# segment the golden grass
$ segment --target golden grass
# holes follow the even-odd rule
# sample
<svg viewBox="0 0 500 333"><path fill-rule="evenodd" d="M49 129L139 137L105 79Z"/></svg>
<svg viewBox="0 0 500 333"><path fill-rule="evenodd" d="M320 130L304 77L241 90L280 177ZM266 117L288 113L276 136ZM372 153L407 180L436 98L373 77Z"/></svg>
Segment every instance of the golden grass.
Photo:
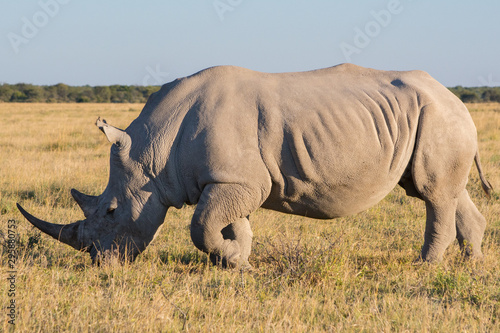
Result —
<svg viewBox="0 0 500 333"><path fill-rule="evenodd" d="M15 207L17 201L36 215L56 223L66 223L84 217L68 193L73 187L89 194L100 194L107 184L109 144L93 124L99 114L113 125L124 128L139 114L142 104L0 104L2 123L0 134L0 229L7 238L7 220L17 220L16 305L16 330L20 332L173 332L182 330L207 332L260 331L328 332L373 331L491 332L500 330L500 207L498 194L489 202L481 190L475 167L471 173L469 188L472 198L488 221L483 247L485 258L483 262L462 262L457 243L450 247L443 263L437 265L413 264L423 241L425 210L422 202L405 196L401 189L396 189L378 205L361 214L331 221L321 221L261 210L250 216L254 232L254 249L250 260L255 269L247 272L224 270L208 265L206 256L195 249L189 237L189 222L194 208L171 209L157 237L144 253L132 264L92 267L89 257L38 233L25 221ZM493 186L500 187L500 104L473 104L468 106L478 128L483 168ZM7 321L5 306L9 305L8 261L7 244L3 241L0 302L4 312L0 330L8 331L13 328Z"/></svg>

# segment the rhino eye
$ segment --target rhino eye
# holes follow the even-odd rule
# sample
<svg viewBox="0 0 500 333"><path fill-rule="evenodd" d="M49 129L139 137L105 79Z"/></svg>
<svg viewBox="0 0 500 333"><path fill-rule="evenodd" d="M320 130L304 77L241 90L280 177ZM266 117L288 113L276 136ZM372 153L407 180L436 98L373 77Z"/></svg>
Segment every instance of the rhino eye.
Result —
<svg viewBox="0 0 500 333"><path fill-rule="evenodd" d="M112 207L108 208L106 213L108 217L109 216L112 217L114 216L114 212L116 208Z"/></svg>
<svg viewBox="0 0 500 333"><path fill-rule="evenodd" d="M106 214L107 216L112 217L113 217L115 209L116 209L118 205L117 202L116 198L112 199L114 200L111 200L110 204L107 209Z"/></svg>

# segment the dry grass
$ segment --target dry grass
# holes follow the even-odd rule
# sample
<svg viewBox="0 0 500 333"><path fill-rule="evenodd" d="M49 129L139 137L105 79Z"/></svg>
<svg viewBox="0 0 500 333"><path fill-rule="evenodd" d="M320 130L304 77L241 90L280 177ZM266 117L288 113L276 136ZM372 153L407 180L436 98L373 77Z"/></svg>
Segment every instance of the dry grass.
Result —
<svg viewBox="0 0 500 333"><path fill-rule="evenodd" d="M422 243L425 213L423 203L405 196L402 190L396 189L378 205L361 214L332 221L321 221L259 210L250 217L254 232L253 270L246 272L224 270L210 266L206 256L196 250L190 241L188 227L193 208L171 209L157 237L146 251L132 264L93 267L88 257L39 233L28 225L14 206L19 201L30 211L53 222L64 223L82 218L82 214L70 197L69 190L73 187L90 194L100 194L107 184L109 144L93 124L99 114L115 126L124 127L139 114L142 105L79 104L0 104L2 124L0 135L0 229L6 237L8 218L18 221L16 301L17 309L16 330L20 332L109 332L212 331L216 332L251 331L346 332L375 331L491 332L500 330L500 207L498 194L489 203L481 191L476 170L471 171L469 187L472 197L489 222L483 245L486 259L482 262L462 262L457 243L450 247L443 263L436 265L413 265ZM478 104L468 106L478 127L483 167L492 184L500 188L500 104ZM8 306L7 253L5 246L1 253L0 306ZM12 329L3 315L0 331Z"/></svg>

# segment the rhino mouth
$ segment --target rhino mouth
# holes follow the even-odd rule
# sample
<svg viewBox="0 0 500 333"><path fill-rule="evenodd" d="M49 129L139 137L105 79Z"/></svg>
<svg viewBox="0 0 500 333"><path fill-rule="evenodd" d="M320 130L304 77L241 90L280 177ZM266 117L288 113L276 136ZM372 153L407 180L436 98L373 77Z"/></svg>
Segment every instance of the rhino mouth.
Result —
<svg viewBox="0 0 500 333"><path fill-rule="evenodd" d="M98 243L94 243L86 249L90 254L93 264L99 266L105 263L112 262L115 260L122 264L126 262L134 262L137 257L141 252L138 248L131 244L130 243L123 246L118 245L115 241L110 247L105 249Z"/></svg>

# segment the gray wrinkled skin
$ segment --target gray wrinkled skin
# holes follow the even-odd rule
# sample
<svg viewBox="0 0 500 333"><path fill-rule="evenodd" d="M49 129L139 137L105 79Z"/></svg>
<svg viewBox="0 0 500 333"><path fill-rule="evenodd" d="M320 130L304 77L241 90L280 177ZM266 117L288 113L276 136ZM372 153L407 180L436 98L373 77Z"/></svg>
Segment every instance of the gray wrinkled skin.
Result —
<svg viewBox="0 0 500 333"><path fill-rule="evenodd" d="M490 192L490 186L484 178L480 167L475 127L465 106L448 90L424 72L379 71L346 64L310 72L270 74L229 66L211 68L167 84L150 97L139 117L123 132L98 119L97 124L112 143L109 185L99 197L90 197L73 190L73 195L87 218L70 226L64 241L58 225L56 237L76 248L87 249L94 259L107 251L116 251L131 259L145 249L162 223L169 207L182 207L184 203L197 205L191 224L191 238L198 249L211 254L212 261L229 266L248 266L252 237L248 216L259 207L316 218L329 219L357 213L377 204L399 183L409 195L424 200L427 211L425 238L420 258L429 261L440 261L448 245L457 238L466 254L479 258L486 221L469 198L466 185L472 162L476 160L484 190ZM52 227L24 212L31 222L47 229Z"/></svg>

